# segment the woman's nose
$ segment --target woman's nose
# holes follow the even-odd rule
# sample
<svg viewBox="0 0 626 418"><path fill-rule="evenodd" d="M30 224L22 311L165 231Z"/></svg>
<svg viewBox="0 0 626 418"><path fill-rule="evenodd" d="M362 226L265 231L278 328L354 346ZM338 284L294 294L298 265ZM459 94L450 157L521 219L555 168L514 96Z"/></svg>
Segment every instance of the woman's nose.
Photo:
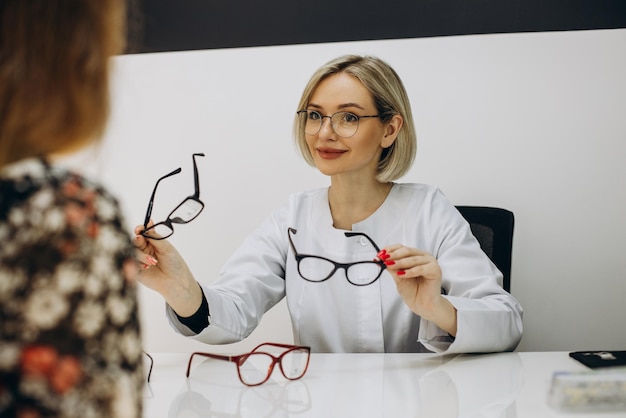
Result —
<svg viewBox="0 0 626 418"><path fill-rule="evenodd" d="M323 116L321 122L320 132L319 130L318 134L321 136L325 138L330 138L334 139L336 138L336 134L332 126L332 120L330 116Z"/></svg>

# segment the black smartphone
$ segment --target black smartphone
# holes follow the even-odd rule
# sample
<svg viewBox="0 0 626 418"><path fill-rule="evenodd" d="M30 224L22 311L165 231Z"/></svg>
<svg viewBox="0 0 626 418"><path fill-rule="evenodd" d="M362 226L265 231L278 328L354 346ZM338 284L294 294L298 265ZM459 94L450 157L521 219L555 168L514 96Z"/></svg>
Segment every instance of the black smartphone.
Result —
<svg viewBox="0 0 626 418"><path fill-rule="evenodd" d="M569 356L575 359L590 368L616 367L621 366L626 366L626 351L596 350L598 351L580 351L570 352Z"/></svg>

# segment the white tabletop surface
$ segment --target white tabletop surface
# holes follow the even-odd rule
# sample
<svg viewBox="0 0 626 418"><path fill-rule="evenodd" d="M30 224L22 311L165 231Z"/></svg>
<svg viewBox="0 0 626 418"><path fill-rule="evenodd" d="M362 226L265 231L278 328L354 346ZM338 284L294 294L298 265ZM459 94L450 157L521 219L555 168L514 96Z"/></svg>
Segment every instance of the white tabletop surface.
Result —
<svg viewBox="0 0 626 418"><path fill-rule="evenodd" d="M538 418L561 417L583 418L626 417L626 411L573 413L550 407L548 397L553 373L557 371L590 371L585 367L569 357L567 352L521 352L475 355L444 356L433 354L312 354L307 373L301 380L289 382L275 369L271 379L259 387L246 387L239 381L235 363L202 358L194 359L190 379L185 377L189 353L151 353L155 360L150 383L145 387L144 402L144 418L234 417L389 417L446 418L459 417Z"/></svg>

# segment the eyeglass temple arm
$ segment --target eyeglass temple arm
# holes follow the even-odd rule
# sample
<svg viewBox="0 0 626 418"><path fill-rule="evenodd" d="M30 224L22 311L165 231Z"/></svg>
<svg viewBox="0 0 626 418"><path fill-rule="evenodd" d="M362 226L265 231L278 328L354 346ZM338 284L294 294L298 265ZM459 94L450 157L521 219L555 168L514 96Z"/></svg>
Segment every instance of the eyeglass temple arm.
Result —
<svg viewBox="0 0 626 418"><path fill-rule="evenodd" d="M180 167L158 179L154 187L149 203L144 221L144 228L147 227L148 223L150 219L153 206L155 197L156 191L160 182L161 181L169 177L179 173L183 170Z"/></svg>
<svg viewBox="0 0 626 418"><path fill-rule="evenodd" d="M192 156L193 161L194 175L195 194L192 196L196 199L199 199L199 193L200 195L199 188L199 179L198 170L195 157L200 156L204 157L206 155L203 153L194 153Z"/></svg>
<svg viewBox="0 0 626 418"><path fill-rule="evenodd" d="M193 352L190 356L186 373L186 377L189 377L193 357L197 355L225 361L233 362L237 363L242 356L228 356L208 353L202 352Z"/></svg>
<svg viewBox="0 0 626 418"><path fill-rule="evenodd" d="M147 381L150 382L151 375L154 363L154 361L153 357L149 354L147 352L143 351L143 352L150 360L150 365L147 377Z"/></svg>
<svg viewBox="0 0 626 418"><path fill-rule="evenodd" d="M291 247L294 253L294 254L298 254L297 250L296 250L295 246L291 237L291 233L296 234L297 234L297 230L291 227L289 227L288 230L288 236L290 244Z"/></svg>
<svg viewBox="0 0 626 418"><path fill-rule="evenodd" d="M255 347L251 352L252 353L256 352L259 349L266 346L276 347L288 349L310 349L310 347L306 346L302 346L286 344L270 342L264 342Z"/></svg>
<svg viewBox="0 0 626 418"><path fill-rule="evenodd" d="M380 249L377 245L367 234L358 232L344 232L345 236L347 237L362 236L369 240L369 241L376 250L378 253L380 250Z"/></svg>

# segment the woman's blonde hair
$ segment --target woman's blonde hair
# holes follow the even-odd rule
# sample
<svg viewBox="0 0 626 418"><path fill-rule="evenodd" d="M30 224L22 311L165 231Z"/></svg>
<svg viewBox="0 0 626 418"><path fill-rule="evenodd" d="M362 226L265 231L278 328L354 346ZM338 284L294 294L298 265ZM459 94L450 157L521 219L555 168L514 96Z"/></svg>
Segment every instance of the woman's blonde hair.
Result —
<svg viewBox="0 0 626 418"><path fill-rule="evenodd" d="M409 99L403 84L400 78L393 68L379 58L370 56L346 55L330 61L317 70L311 77L302 94L297 110L306 109L313 93L319 84L325 79L331 75L343 72L351 75L358 79L371 94L378 112L383 123L388 122L395 115L400 115L403 120L403 124L393 145L383 150L378 166L377 179L381 182L393 181L404 175L410 168L414 160L416 152L416 134ZM314 161L307 144L304 131L305 119L296 115L294 122L294 137L298 148L303 157L310 165L314 165Z"/></svg>
<svg viewBox="0 0 626 418"><path fill-rule="evenodd" d="M1 0L0 5L0 167L25 158L73 150L85 146L100 137L104 130L108 116L109 104L109 57L123 51L126 35L126 9L124 0Z"/></svg>

